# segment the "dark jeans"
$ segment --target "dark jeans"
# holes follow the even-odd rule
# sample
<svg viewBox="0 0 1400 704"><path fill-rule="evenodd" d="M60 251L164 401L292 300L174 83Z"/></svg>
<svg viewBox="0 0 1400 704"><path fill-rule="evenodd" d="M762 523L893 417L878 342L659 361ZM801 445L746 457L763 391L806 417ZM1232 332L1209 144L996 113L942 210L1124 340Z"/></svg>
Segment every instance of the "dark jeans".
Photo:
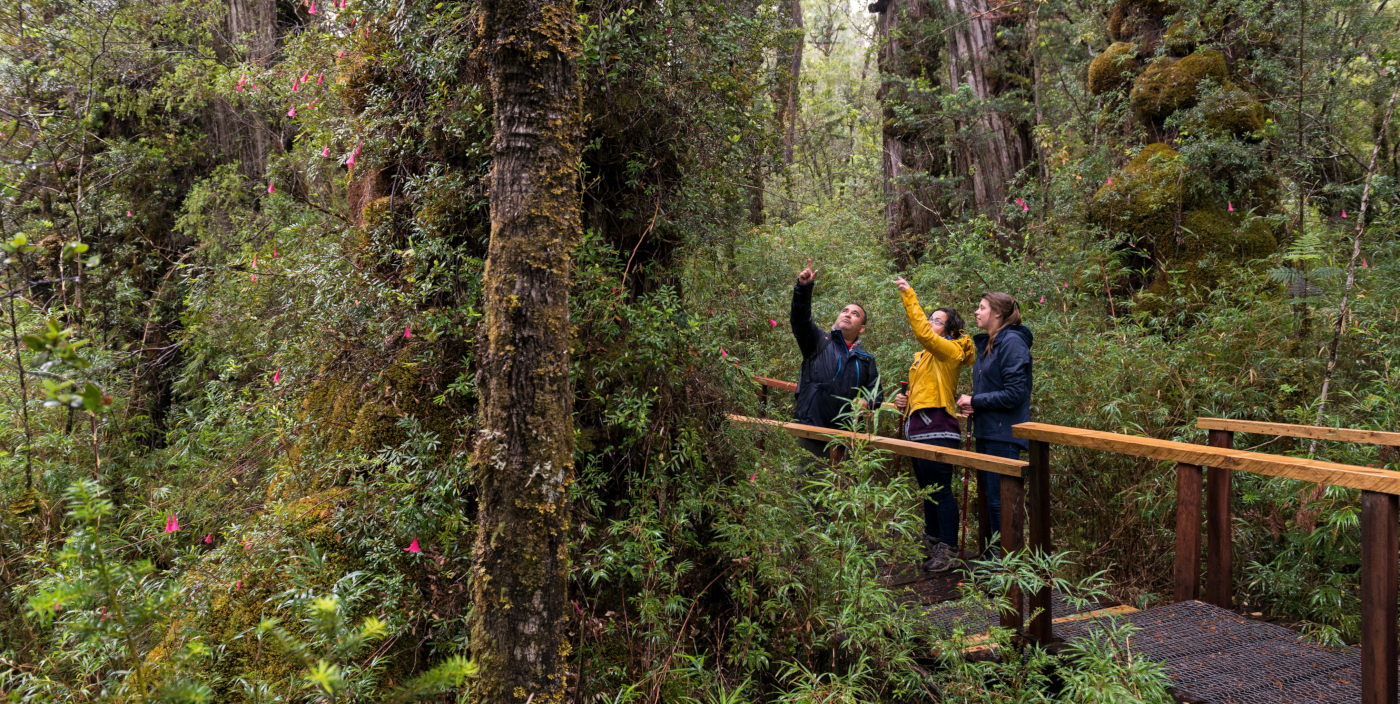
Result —
<svg viewBox="0 0 1400 704"><path fill-rule="evenodd" d="M987 493L986 499L989 510L992 532L996 533L1000 531L1001 523L1001 508L1000 485L1001 475L994 472L980 471ZM977 439L976 444L977 453L1012 459L1020 459L1021 447L1014 443L1002 441L992 441Z"/></svg>
<svg viewBox="0 0 1400 704"><path fill-rule="evenodd" d="M947 463L910 457L915 477L921 489L927 489L931 486L936 488L923 499L924 534L935 540L946 543L956 549L958 544L959 510L952 488L955 468ZM923 444L955 449L959 446L957 439L919 441Z"/></svg>

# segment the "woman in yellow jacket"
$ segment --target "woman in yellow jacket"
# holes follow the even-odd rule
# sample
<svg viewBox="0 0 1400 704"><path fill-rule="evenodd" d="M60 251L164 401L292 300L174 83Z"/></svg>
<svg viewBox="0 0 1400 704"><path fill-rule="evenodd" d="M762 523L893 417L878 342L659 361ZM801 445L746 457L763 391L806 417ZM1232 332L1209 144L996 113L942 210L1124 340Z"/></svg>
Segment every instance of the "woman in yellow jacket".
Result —
<svg viewBox="0 0 1400 704"><path fill-rule="evenodd" d="M939 308L926 317L911 286L902 277L896 280L908 320L921 347L909 372L909 391L895 398L896 406L905 412L905 438L913 441L957 449L961 437L955 393L961 367L973 363L975 356L973 341L964 331L964 320L952 308ZM959 511L952 493L953 467L945 463L911 457L916 479L923 491L933 487L932 495L924 499L923 506L925 519L924 540L928 547L929 558L922 567L928 572L943 572L952 568L958 539Z"/></svg>

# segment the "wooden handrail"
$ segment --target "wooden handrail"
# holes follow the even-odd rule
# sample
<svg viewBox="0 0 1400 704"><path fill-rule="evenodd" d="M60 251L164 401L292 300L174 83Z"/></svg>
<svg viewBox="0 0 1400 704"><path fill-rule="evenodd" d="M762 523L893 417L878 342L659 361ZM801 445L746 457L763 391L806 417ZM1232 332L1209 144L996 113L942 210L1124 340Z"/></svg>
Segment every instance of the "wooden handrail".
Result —
<svg viewBox="0 0 1400 704"><path fill-rule="evenodd" d="M1265 435L1395 446L1400 446L1400 432L1392 432L1302 425L1218 418L1198 418L1198 427L1207 430L1218 430Z"/></svg>
<svg viewBox="0 0 1400 704"><path fill-rule="evenodd" d="M1013 426L1013 435L1019 438L1201 466L1209 466L1396 495L1400 495L1400 473L1384 470L1328 462L1192 444L1075 428L1035 423L1023 423Z"/></svg>
<svg viewBox="0 0 1400 704"><path fill-rule="evenodd" d="M745 425L780 429L794 436L818 440L841 438L863 441L873 448L888 451L894 454L941 462L960 467L967 467L1013 477L1020 477L1024 468L1029 465L1026 461L1008 459L979 453L848 431L730 414L728 418L732 422Z"/></svg>
<svg viewBox="0 0 1400 704"><path fill-rule="evenodd" d="M762 386L779 389L785 391L795 393L797 389L797 383L781 380L757 376L753 376L752 379ZM967 419L965 415L960 414L954 414L954 418L964 425ZM898 410L893 403L887 402L882 404L882 408L894 410Z"/></svg>

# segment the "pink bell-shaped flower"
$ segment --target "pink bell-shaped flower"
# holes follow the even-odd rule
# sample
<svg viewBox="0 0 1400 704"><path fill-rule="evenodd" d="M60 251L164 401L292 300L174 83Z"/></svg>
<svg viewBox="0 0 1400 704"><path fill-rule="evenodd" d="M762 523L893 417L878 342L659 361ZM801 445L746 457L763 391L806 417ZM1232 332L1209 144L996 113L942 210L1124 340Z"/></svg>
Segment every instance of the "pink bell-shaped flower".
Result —
<svg viewBox="0 0 1400 704"><path fill-rule="evenodd" d="M1111 186L1113 183L1111 177L1108 177L1106 182L1106 186L1107 185Z"/></svg>
<svg viewBox="0 0 1400 704"><path fill-rule="evenodd" d="M337 58L343 58L344 56L344 52L345 51L341 50L337 52Z"/></svg>
<svg viewBox="0 0 1400 704"><path fill-rule="evenodd" d="M252 262L252 266L255 271L258 267L258 261L257 256L255 253L253 256Z"/></svg>
<svg viewBox="0 0 1400 704"><path fill-rule="evenodd" d="M207 544L212 544L213 541L212 534L207 534L204 539L203 542Z"/></svg>
<svg viewBox="0 0 1400 704"><path fill-rule="evenodd" d="M273 257L275 259L279 258L279 254L278 250L275 246L274 248Z"/></svg>
<svg viewBox="0 0 1400 704"><path fill-rule="evenodd" d="M309 10L309 14L313 15L317 14L315 2L316 1L312 0Z"/></svg>
<svg viewBox="0 0 1400 704"><path fill-rule="evenodd" d="M270 182L267 191L270 194L274 193L274 184Z"/></svg>
<svg viewBox="0 0 1400 704"><path fill-rule="evenodd" d="M1343 218L1347 218L1348 217L1346 212L1345 209L1343 209L1341 217Z"/></svg>
<svg viewBox="0 0 1400 704"><path fill-rule="evenodd" d="M1234 207L1233 209L1232 201L1227 201L1227 211L1230 212L1234 212Z"/></svg>
<svg viewBox="0 0 1400 704"><path fill-rule="evenodd" d="M133 212L129 209L126 213L127 218L132 218L133 216Z"/></svg>
<svg viewBox="0 0 1400 704"><path fill-rule="evenodd" d="M255 283L259 280L258 279L256 274L252 274L251 277L251 282Z"/></svg>
<svg viewBox="0 0 1400 704"><path fill-rule="evenodd" d="M350 156L347 161L347 167L353 167L355 163L356 152L352 152Z"/></svg>
<svg viewBox="0 0 1400 704"><path fill-rule="evenodd" d="M298 80L295 76L292 87L293 92L298 92L299 82Z"/></svg>
<svg viewBox="0 0 1400 704"><path fill-rule="evenodd" d="M1027 206L1024 202L1023 205L1023 212L1027 212L1029 211L1028 204Z"/></svg>
<svg viewBox="0 0 1400 704"><path fill-rule="evenodd" d="M322 85L323 81L323 73L318 73L318 76L317 85Z"/></svg>
<svg viewBox="0 0 1400 704"><path fill-rule="evenodd" d="M1045 297L1042 295L1039 300L1039 303L1043 304L1044 302L1045 304Z"/></svg>
<svg viewBox="0 0 1400 704"><path fill-rule="evenodd" d="M404 338L412 338L413 336L411 332L410 326L406 325L404 333Z"/></svg>
<svg viewBox="0 0 1400 704"><path fill-rule="evenodd" d="M323 151L321 155L323 157L329 157L329 148L328 146L323 149Z"/></svg>
<svg viewBox="0 0 1400 704"><path fill-rule="evenodd" d="M309 68L300 80L303 85L307 83L309 79Z"/></svg>
<svg viewBox="0 0 1400 704"><path fill-rule="evenodd" d="M280 380L280 367L275 372L272 382L275 386Z"/></svg>
<svg viewBox="0 0 1400 704"><path fill-rule="evenodd" d="M770 327L777 327L777 322L773 319L769 319Z"/></svg>
<svg viewBox="0 0 1400 704"><path fill-rule="evenodd" d="M296 111L295 106L292 106L289 110L287 114L288 117L296 117Z"/></svg>
<svg viewBox="0 0 1400 704"><path fill-rule="evenodd" d="M178 532L180 528L177 515L172 513L168 518L163 532L168 533Z"/></svg>
<svg viewBox="0 0 1400 704"><path fill-rule="evenodd" d="M417 538L415 537L407 548L404 548L404 551L415 553L421 553L422 551L419 545Z"/></svg>
<svg viewBox="0 0 1400 704"><path fill-rule="evenodd" d="M1369 266L1366 260L1367 259L1363 257L1362 269L1363 268L1369 268Z"/></svg>

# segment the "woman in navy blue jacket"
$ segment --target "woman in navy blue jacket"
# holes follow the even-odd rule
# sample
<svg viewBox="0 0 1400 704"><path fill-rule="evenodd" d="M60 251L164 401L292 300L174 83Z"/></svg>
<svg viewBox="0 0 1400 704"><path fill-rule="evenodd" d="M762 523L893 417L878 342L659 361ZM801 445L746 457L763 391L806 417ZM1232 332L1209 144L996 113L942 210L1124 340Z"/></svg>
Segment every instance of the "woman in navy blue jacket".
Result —
<svg viewBox="0 0 1400 704"><path fill-rule="evenodd" d="M1028 446L1027 440L1012 437L1012 425L1028 422L1032 380L1032 332L1021 324L1020 311L1014 298L1007 293L989 292L982 297L975 314L977 326L987 332L975 336L976 359L973 365L973 394L959 397L958 405L961 412L972 417L977 452L1016 460ZM1000 526L1000 474L982 471L991 522L995 532Z"/></svg>

